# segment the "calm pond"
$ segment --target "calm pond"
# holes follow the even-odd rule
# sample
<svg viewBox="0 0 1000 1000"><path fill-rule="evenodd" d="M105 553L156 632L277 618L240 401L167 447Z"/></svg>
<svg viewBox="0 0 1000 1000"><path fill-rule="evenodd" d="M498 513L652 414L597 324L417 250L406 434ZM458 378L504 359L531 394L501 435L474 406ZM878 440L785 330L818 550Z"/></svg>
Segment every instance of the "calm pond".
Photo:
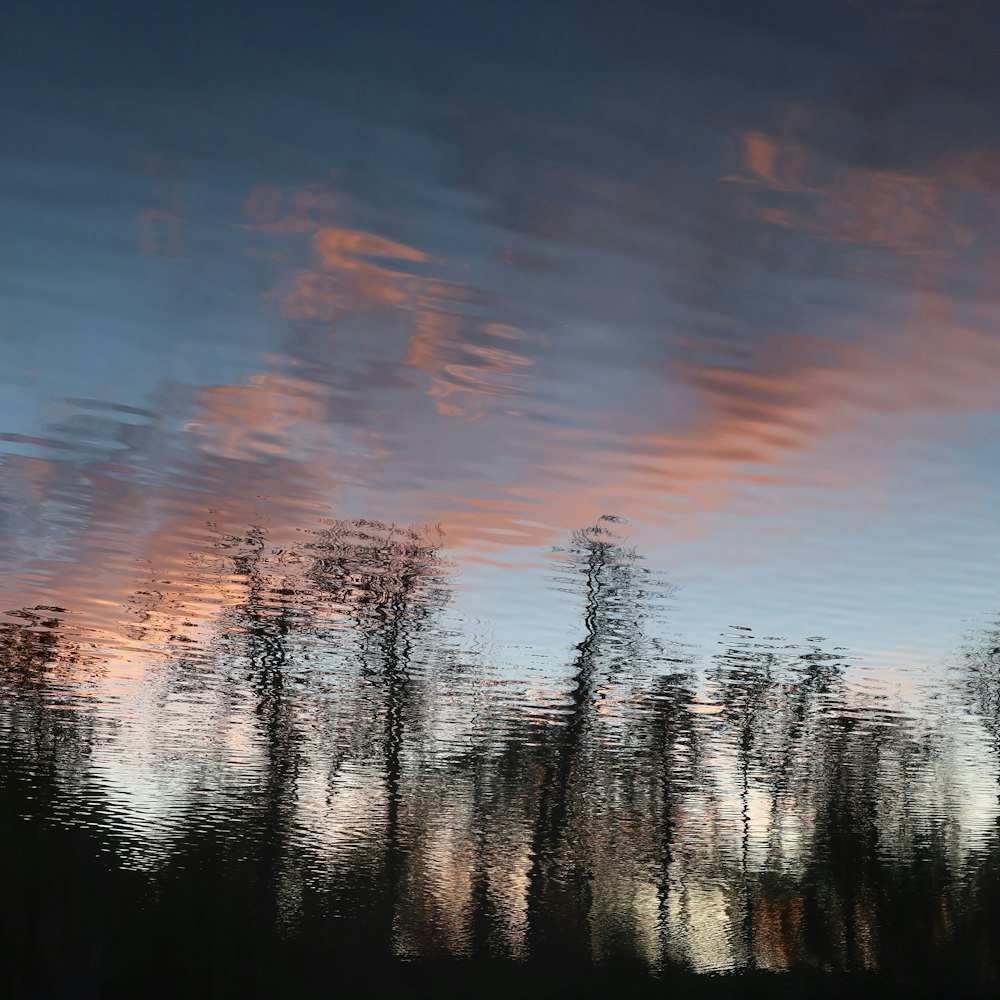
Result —
<svg viewBox="0 0 1000 1000"><path fill-rule="evenodd" d="M1000 979L1000 66L1000 6L974 0L723 0L228 4L36 1L5 13L0 45L0 993L11 997L733 995L993 995Z"/></svg>

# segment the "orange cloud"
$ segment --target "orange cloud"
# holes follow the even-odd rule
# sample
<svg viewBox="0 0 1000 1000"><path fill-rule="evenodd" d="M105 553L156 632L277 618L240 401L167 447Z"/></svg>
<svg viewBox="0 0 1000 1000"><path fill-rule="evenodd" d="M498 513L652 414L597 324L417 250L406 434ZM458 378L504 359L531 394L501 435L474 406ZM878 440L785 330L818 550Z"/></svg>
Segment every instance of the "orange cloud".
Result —
<svg viewBox="0 0 1000 1000"><path fill-rule="evenodd" d="M203 389L194 407L198 420L188 424L179 443L197 445L183 449L184 466L154 489L103 463L93 462L81 467L59 461L15 457L22 467L17 492L21 501L51 507L53 499L72 493L73 503L60 520L61 539L47 539L41 552L7 552L1 609L56 603L69 609L63 632L111 669L129 671L133 656L144 662L162 655L183 655L198 647L178 646L205 633L220 614L246 598L246 586L223 556L222 548L256 523L267 527L267 546L290 553L301 543L301 529L329 511L327 500L338 486L329 466L302 458L303 440L324 421L325 403L317 385L288 377L262 375L243 386L210 386ZM281 587L283 556L271 558L270 587Z"/></svg>
<svg viewBox="0 0 1000 1000"><path fill-rule="evenodd" d="M321 423L326 413L326 394L321 386L313 382L278 375L259 375L253 377L248 385L219 385L206 387L202 392L197 407L197 420L188 424L185 429L200 437L202 449L233 459L250 459L264 455L284 456L301 444L300 438L304 425Z"/></svg>
<svg viewBox="0 0 1000 1000"><path fill-rule="evenodd" d="M558 538L568 525L587 523L607 510L640 520L681 513L692 516L671 520L675 532L698 533L701 513L728 508L750 493L765 499L771 509L790 500L789 484L812 486L832 504L847 491L865 490L867 502L873 502L892 468L879 457L905 448L910 418L933 413L963 413L1000 408L1000 341L989 332L991 310L983 305L966 326L949 320L951 302L942 295L912 294L909 314L901 315L898 328L872 327L855 343L839 343L793 334L774 334L743 354L741 366L680 358L671 369L671 380L696 390L686 423L671 430L625 431L612 411L602 417L599 431L553 426L527 446L520 466L530 479L509 485L455 484L453 496L430 495L423 501L426 518L441 522L451 542L469 547L488 561L512 545L539 546ZM837 451L845 432L865 430L865 448Z"/></svg>
<svg viewBox="0 0 1000 1000"><path fill-rule="evenodd" d="M988 151L941 157L924 175L848 164L792 138L777 138L755 130L741 135L741 172L722 179L784 196L779 205L763 199L752 208L764 221L836 242L882 249L899 254L949 258L958 250L970 246L978 235L966 208L957 210L954 194L960 188L980 200L996 196L999 155Z"/></svg>
<svg viewBox="0 0 1000 1000"><path fill-rule="evenodd" d="M441 484L397 501L416 520L442 523L448 542L491 560L515 546L540 548L608 510L635 517L724 508L749 490L778 502L787 492L774 487L806 481L830 490L883 474L877 461L854 456L850 468L828 461L828 444L850 428L868 427L884 452L900 444L881 417L943 411L960 412L1000 406L1000 346L993 334L997 316L988 306L962 303L963 322L953 320L954 302L942 294L909 293L910 310L879 321L846 317L854 324L852 344L779 331L751 347L705 361L700 343L671 366L670 379L692 391L694 403L684 423L663 430L606 410L587 431L566 428L564 420L535 424L536 440L517 440L506 483L462 480L450 467L427 469L427 480ZM87 468L105 491L81 490L94 507L73 513L83 526L79 537L65 546L74 559L44 557L25 574L25 603L38 603L36 591L58 583L60 604L80 609L109 636L139 613L127 603L137 587L136 558L145 560L167 613L164 635L182 615L195 622L233 599L228 585L196 571L190 559L210 559L214 552L205 540L205 506L212 503L221 532L237 533L268 510L276 528L290 534L314 516L337 484L320 455L329 402L326 386L290 376L259 375L248 384L211 386L201 391L184 441L192 466L152 495L103 469ZM439 415L481 418L481 427L506 415L486 403L521 393L540 339L512 325L482 319L480 292L429 272L439 265L427 251L338 223L343 200L321 184L287 191L268 185L253 190L244 205L244 228L310 265L282 276L275 294L286 318L333 322L346 312L375 310L399 320L403 335L385 345L385 356L427 377L421 387ZM987 156L950 156L927 178L840 164L795 142L754 132L742 135L739 181L749 190L785 194L770 220L850 244L947 261L972 238L970 225L955 217L945 196L948 185L965 186L989 197L1000 187L994 164ZM22 497L38 504L65 490L61 464L22 460ZM419 413L414 397L406 397L407 415ZM149 607L141 626L151 635ZM154 231L149 247L163 243Z"/></svg>
<svg viewBox="0 0 1000 1000"><path fill-rule="evenodd" d="M331 322L347 311L359 311L383 307L405 307L419 287L421 279L410 270L391 266L388 261L419 263L429 260L420 250L375 234L344 227L337 222L337 216L342 213L340 198L326 185L312 184L286 191L273 185L261 185L253 189L244 203L242 228L272 237L307 238L309 253L317 267L290 273L274 293L284 318ZM260 248L250 248L260 254Z"/></svg>
<svg viewBox="0 0 1000 1000"><path fill-rule="evenodd" d="M278 301L282 317L331 324L351 313L380 311L398 318L411 331L401 363L429 376L427 391L439 415L472 417L481 414L485 397L516 395L521 389L519 382L532 359L512 349L511 342L526 339L526 334L512 325L475 317L465 308L482 298L475 290L414 268L435 263L428 252L386 237L336 224L337 197L320 186L286 192L271 186L261 186L252 191L244 206L244 228L305 241L313 267L286 272L271 295Z"/></svg>
<svg viewBox="0 0 1000 1000"><path fill-rule="evenodd" d="M475 324L474 331L481 343L477 343L469 336L462 336L469 324L466 318L444 312L423 311L417 314L417 331L410 337L406 364L429 375L432 382L427 392L435 399L438 413L451 416L480 415L483 396L515 396L523 389L518 381L533 364L532 359L507 347L502 347L490 341L498 340L507 344L526 338L524 333L506 324L483 322Z"/></svg>
<svg viewBox="0 0 1000 1000"><path fill-rule="evenodd" d="M748 132L743 135L744 149L747 168L759 178L770 181L775 182L774 168L778 150L776 143L760 132Z"/></svg>

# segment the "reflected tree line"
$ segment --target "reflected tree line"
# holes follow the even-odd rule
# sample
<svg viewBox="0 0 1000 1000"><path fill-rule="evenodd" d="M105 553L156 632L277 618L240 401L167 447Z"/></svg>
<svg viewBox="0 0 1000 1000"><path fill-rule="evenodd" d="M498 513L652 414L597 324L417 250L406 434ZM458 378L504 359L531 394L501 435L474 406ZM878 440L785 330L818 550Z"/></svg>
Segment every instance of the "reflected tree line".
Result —
<svg viewBox="0 0 1000 1000"><path fill-rule="evenodd" d="M1000 913L1000 828L970 846L959 844L945 722L904 712L852 682L844 650L816 637L796 645L731 627L707 665L698 665L656 628L673 588L626 544L620 519L605 516L554 552L553 583L578 616L576 641L562 670L528 685L466 650L443 622L450 595L448 562L439 531L358 520L326 523L295 551L274 547L260 524L238 536L216 533L214 571L229 595L211 637L171 635L165 665L149 682L205 706L208 723L237 734L247 780L173 804L169 849L143 872L132 871L91 776L94 747L115 744L115 727L80 694L101 663L70 635L62 608L11 611L0 629L0 803L5 856L34 859L5 873L2 934L37 963L56 910L86 924L99 895L103 919L141 955L192 927L185 953L193 967L211 967L228 946L252 976L263 975L277 935L301 965L331 956L518 959L570 968L622 962L655 971L816 970L913 976L915 968L949 968L986 981L995 975L989 942ZM986 739L983 761L1000 780L1000 629L999 624L965 652L955 682L955 710ZM65 891L68 860L90 874L84 897L71 904ZM92 965L106 951L67 932L65 946ZM138 588L144 629L156 616L158 591ZM116 863L87 862L99 840L120 855Z"/></svg>

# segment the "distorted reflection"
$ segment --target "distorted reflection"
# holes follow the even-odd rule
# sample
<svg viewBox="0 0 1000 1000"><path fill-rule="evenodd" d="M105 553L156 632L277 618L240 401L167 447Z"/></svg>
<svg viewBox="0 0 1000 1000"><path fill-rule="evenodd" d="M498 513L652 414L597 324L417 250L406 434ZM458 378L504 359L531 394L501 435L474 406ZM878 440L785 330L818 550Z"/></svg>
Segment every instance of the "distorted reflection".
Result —
<svg viewBox="0 0 1000 1000"><path fill-rule="evenodd" d="M431 4L321 5L233 15L218 3L121 6L112 16L55 0L11 13L0 43L0 262L0 941L11 982L26 995L139 995L156 967L168 994L306 993L335 969L363 965L378 996L399 969L469 969L472 994L494 975L500 992L549 969L560 992L671 976L698 984L860 982L995 984L1000 901L1000 622L997 609L1000 377L997 8L970 0L648 3Z"/></svg>
<svg viewBox="0 0 1000 1000"><path fill-rule="evenodd" d="M8 612L2 651L5 822L54 815L70 827L98 830L125 864L156 875L228 870L254 894L256 919L293 938L320 912L338 912L388 955L639 962L652 969L896 970L917 952L957 963L996 905L982 881L1000 853L995 802L986 825L963 831L945 744L969 719L959 711L934 719L914 717L852 683L851 656L816 636L797 644L732 627L722 635L720 652L699 669L679 642L657 639L654 624L676 600L675 588L628 544L622 518L604 516L553 551L552 586L576 604L578 639L547 689L526 699L482 649L463 649L441 616L451 596L446 541L437 528L325 519L294 547L272 545L264 525L217 537L215 547L230 587L210 629L175 642L172 657L147 668L144 699L131 699L130 717L108 715L118 694L63 626L73 611L43 607ZM992 757L997 753L991 682L995 629L964 655L964 678ZM121 787L134 791L159 771L152 802L121 804ZM144 589L143 604L151 617L164 594ZM200 899L213 882L186 888Z"/></svg>

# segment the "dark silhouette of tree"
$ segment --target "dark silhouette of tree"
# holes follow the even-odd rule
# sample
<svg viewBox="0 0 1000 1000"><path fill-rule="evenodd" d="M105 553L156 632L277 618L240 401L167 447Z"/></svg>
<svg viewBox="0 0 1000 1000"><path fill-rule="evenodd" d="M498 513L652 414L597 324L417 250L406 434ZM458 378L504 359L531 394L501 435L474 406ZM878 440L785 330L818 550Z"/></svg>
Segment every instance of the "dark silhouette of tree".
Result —
<svg viewBox="0 0 1000 1000"><path fill-rule="evenodd" d="M265 909L272 911L275 924L289 930L294 922L298 908L297 887L302 879L291 843L302 762L302 740L295 701L289 690L294 657L293 644L295 636L309 628L315 609L307 590L294 584L282 561L283 551L270 545L264 525L252 524L243 535L222 536L217 548L231 576L241 582L243 591L240 601L225 609L221 621L217 652L241 665L252 695L264 756L264 772L259 811L248 812L238 827L245 838L256 842L256 851L264 872Z"/></svg>
<svg viewBox="0 0 1000 1000"><path fill-rule="evenodd" d="M765 719L772 715L774 702L779 689L782 655L771 641L756 641L750 630L744 627L735 627L726 650L716 656L708 678L719 688L714 695L724 708L720 721L733 739L738 771L741 824L741 876L743 901L741 939L745 960L752 968L755 963L753 941L753 904L754 894L749 867L750 832L750 805L749 801L752 771L765 771L770 734L763 730Z"/></svg>
<svg viewBox="0 0 1000 1000"><path fill-rule="evenodd" d="M37 606L8 611L0 623L0 856L0 950L4 955L6 986L17 996L18 981L49 984L53 995L71 992L65 970L75 969L84 977L95 962L91 950L79 942L77 914L63 903L73 890L92 888L90 878L96 847L84 828L107 820L93 800L81 794L80 779L93 744L93 724L77 674L92 666L77 640L68 637L62 607ZM102 918L102 900L95 901L95 918ZM73 828L60 837L58 827L63 823Z"/></svg>
<svg viewBox="0 0 1000 1000"><path fill-rule="evenodd" d="M62 607L39 606L8 611L6 618L18 620L0 622L0 727L7 730L2 742L7 749L0 757L0 771L11 779L17 774L36 785L38 799L53 792L61 760L67 753L86 753L87 739L81 712L61 711L61 706L78 707L65 682L75 666L83 665L85 659L79 643L67 638L63 630Z"/></svg>
<svg viewBox="0 0 1000 1000"><path fill-rule="evenodd" d="M806 883L806 918L812 952L824 966L842 970L865 969L876 949L879 898L883 880L883 860L880 854L878 819L881 761L884 743L894 738L895 720L874 708L863 713L847 702L839 708L831 707L815 731L812 753L819 766L813 781L813 803L815 818Z"/></svg>
<svg viewBox="0 0 1000 1000"><path fill-rule="evenodd" d="M716 688L714 696L722 707L720 736L730 744L736 763L741 826L740 861L740 941L745 963L752 968L758 961L758 937L766 931L770 947L778 947L774 934L782 932L778 897L768 900L768 887L777 884L768 870L781 870L781 820L800 818L810 802L818 817L811 847L823 853L824 865L830 857L830 836L834 836L838 850L845 844L843 830L834 834L832 825L847 823L850 837L862 836L856 812L847 812L843 794L858 776L874 782L878 758L871 756L872 746L845 742L845 732L836 721L851 718L843 703L844 650L827 651L820 637L809 638L805 649L774 638L756 638L748 627L732 628L726 650L715 657L708 679ZM767 835L769 862L762 859L751 869L751 791L755 788L768 797L770 808ZM853 765L850 746L866 761L860 772L845 783L845 768ZM796 949L789 939L779 946L790 962ZM872 844L865 842L862 853Z"/></svg>
<svg viewBox="0 0 1000 1000"><path fill-rule="evenodd" d="M405 851L401 822L403 802L403 755L407 730L416 724L411 668L415 639L430 626L433 617L449 598L443 578L442 537L439 529L397 526L361 519L339 521L316 533L306 548L312 562L307 575L312 584L351 620L366 677L381 685L384 717L383 746L387 806L384 865L385 883L385 943L391 942L398 909L402 904Z"/></svg>
<svg viewBox="0 0 1000 1000"><path fill-rule="evenodd" d="M146 956L159 954L147 939L180 940L201 969L211 968L220 927L234 927L226 955L249 951L274 983L305 953L319 970L336 935L347 933L369 959L409 945L414 954L523 955L579 970L605 960L649 958L658 943L648 934L659 908L659 955L681 957L686 927L668 939L704 879L724 888L737 964L754 973L774 965L849 973L927 968L942 954L988 974L989 928L1000 910L995 842L957 873L949 867L948 830L921 815L940 754L934 726L848 681L844 651L812 638L803 647L733 629L703 675L675 648L653 637L656 600L669 590L625 542L615 521L607 517L574 535L559 556L558 586L579 599L582 620L569 665L572 688L545 725L513 708L443 638L435 617L449 597L439 534L361 520L331 522L294 552L275 548L261 524L220 539L212 580L225 580L217 641L157 674L175 692L220 695L235 713L250 704L262 771L259 786L224 805L226 825L192 794L169 855L154 874L119 879L90 859L87 878L119 932ZM72 676L84 654L68 637L60 609L39 607L7 614L0 635L0 837L27 853L42 826L18 836L10 817L59 815L86 747L87 713L57 711L63 700L79 707L82 687ZM350 919L326 919L322 894L308 881L307 830L297 830L300 791L326 751L335 762L358 752L375 778L371 801L385 804L360 861L344 864L334 909L352 908ZM998 753L998 637L986 634L963 662L963 704L977 713ZM149 614L132 641L173 641L171 590L153 580L132 604ZM57 887L71 867L38 855L33 872L56 871L32 917L37 926L56 919ZM454 896L443 902L425 879L453 859ZM21 906L32 907L30 880L6 878ZM737 836L711 838L728 804ZM23 944L14 911L4 911L4 932ZM72 850L93 854L92 833L80 829ZM99 935L88 930L74 954L85 954ZM439 754L441 732L462 737ZM456 704L472 722L452 728ZM432 695L452 704L438 716ZM89 911L80 896L72 920Z"/></svg>
<svg viewBox="0 0 1000 1000"><path fill-rule="evenodd" d="M625 523L619 518L604 514L594 526L575 531L568 547L555 550L565 558L558 579L561 588L581 594L583 601L583 636L575 646L571 669L573 683L566 721L547 742L540 771L537 816L532 841L527 903L529 950L535 958L578 950L587 940L584 922L588 903L572 896L586 880L578 870L561 887L556 872L570 818L570 804L573 784L583 779L579 768L585 737L597 700L598 688L640 652L644 621L654 600L671 589L638 563L638 553L626 546L613 525Z"/></svg>
<svg viewBox="0 0 1000 1000"><path fill-rule="evenodd" d="M1000 618L982 631L971 645L967 646L961 657L961 683L965 701L977 716L988 736L992 750L996 758L996 772L998 785L1000 785ZM998 789L998 801L1000 801L1000 789Z"/></svg>
<svg viewBox="0 0 1000 1000"><path fill-rule="evenodd" d="M846 666L843 647L838 647L831 651L824 649L822 637L811 637L805 640L809 645L804 651L794 650L789 652L781 679L781 735L775 767L773 786L774 795L773 806L776 811L780 807L780 799L790 792L797 762L802 759L807 748L804 744L810 737L812 727L828 706L836 704L843 693L842 687Z"/></svg>
<svg viewBox="0 0 1000 1000"><path fill-rule="evenodd" d="M658 897L661 955L666 953L669 904L673 889L671 872L678 815L685 789L693 786L698 776L701 765L700 733L694 708L697 700L697 682L689 664L677 657L669 657L663 667L670 667L657 677L649 696L654 707L648 719L653 728L650 745L654 755L650 765L657 774L659 801L658 806L660 883Z"/></svg>

